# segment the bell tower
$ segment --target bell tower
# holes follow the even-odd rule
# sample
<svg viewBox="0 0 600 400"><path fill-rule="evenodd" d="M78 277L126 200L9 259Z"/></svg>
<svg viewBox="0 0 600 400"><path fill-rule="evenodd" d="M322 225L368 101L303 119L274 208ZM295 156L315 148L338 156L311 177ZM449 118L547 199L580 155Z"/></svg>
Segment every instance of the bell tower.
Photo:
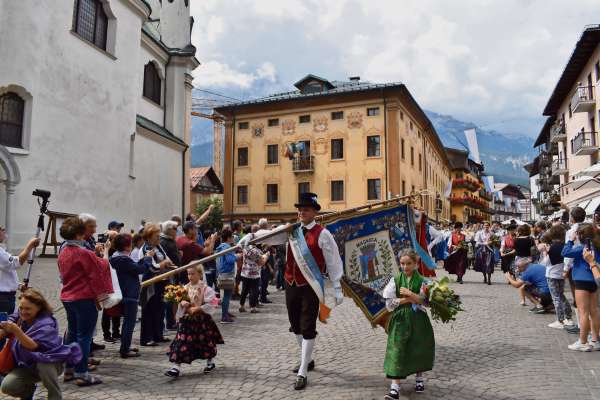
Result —
<svg viewBox="0 0 600 400"><path fill-rule="evenodd" d="M191 44L191 26L189 0L162 0L162 5L160 15L160 29L162 42L170 48L184 48Z"/></svg>

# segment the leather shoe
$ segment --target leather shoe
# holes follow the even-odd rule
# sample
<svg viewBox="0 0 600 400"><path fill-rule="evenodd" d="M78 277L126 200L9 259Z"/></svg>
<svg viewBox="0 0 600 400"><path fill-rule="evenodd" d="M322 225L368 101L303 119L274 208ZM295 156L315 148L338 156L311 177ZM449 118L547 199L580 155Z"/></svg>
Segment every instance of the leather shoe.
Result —
<svg viewBox="0 0 600 400"><path fill-rule="evenodd" d="M300 376L297 376L294 386L294 389L297 390L304 390L307 385L307 378L299 375Z"/></svg>
<svg viewBox="0 0 600 400"><path fill-rule="evenodd" d="M130 358L139 357L140 355L140 353L138 352L130 351L126 353L121 353L120 356L122 358Z"/></svg>
<svg viewBox="0 0 600 400"><path fill-rule="evenodd" d="M315 369L315 363L313 359L309 364L308 367L308 371L311 371ZM294 373L298 373L300 368L300 365L297 365L293 370Z"/></svg>

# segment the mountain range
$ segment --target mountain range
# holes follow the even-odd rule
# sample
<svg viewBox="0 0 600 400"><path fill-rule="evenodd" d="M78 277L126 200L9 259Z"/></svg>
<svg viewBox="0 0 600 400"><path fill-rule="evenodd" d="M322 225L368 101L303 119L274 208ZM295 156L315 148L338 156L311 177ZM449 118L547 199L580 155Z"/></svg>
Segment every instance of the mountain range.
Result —
<svg viewBox="0 0 600 400"><path fill-rule="evenodd" d="M519 184L528 186L528 179L523 167L535 157L536 153L532 146L534 141L531 137L507 134L493 130L480 129L475 123L461 121L453 117L426 110L427 115L437 131L444 146L461 149L465 149L467 142L463 131L472 128L476 129L480 155L486 174L494 176L496 182ZM192 166L204 166L212 164L213 154L213 126L212 121L200 118L192 118L192 144L191 148Z"/></svg>

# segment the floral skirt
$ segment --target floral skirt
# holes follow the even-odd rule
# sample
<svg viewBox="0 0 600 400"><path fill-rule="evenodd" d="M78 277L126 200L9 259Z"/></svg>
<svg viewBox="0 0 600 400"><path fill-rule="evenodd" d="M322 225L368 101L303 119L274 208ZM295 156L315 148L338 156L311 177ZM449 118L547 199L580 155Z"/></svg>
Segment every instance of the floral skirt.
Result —
<svg viewBox="0 0 600 400"><path fill-rule="evenodd" d="M205 313L201 313L193 316L186 315L179 320L177 327L177 333L169 348L168 354L170 362L177 363L185 363L189 364L196 359L207 359L214 358L217 353L217 344L224 344L222 336L217 326L211 316Z"/></svg>

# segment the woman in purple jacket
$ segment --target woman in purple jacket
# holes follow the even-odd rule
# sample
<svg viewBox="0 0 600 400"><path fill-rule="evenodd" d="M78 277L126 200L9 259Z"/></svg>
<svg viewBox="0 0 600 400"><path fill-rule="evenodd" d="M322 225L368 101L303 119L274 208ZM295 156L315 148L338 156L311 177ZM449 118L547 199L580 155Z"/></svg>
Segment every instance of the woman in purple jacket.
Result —
<svg viewBox="0 0 600 400"><path fill-rule="evenodd" d="M14 337L11 346L12 353L15 361L15 368L4 377L0 386L1 393L24 399L32 398L36 387L36 382L42 381L47 390L49 400L62 399L62 394L58 382L58 377L63 371L64 362L77 363L83 357L78 344L64 345L58 330L58 323L52 315L51 308L41 293L34 289L28 289L20 295L18 311L9 317L8 321L0 323L0 338L10 335Z"/></svg>

